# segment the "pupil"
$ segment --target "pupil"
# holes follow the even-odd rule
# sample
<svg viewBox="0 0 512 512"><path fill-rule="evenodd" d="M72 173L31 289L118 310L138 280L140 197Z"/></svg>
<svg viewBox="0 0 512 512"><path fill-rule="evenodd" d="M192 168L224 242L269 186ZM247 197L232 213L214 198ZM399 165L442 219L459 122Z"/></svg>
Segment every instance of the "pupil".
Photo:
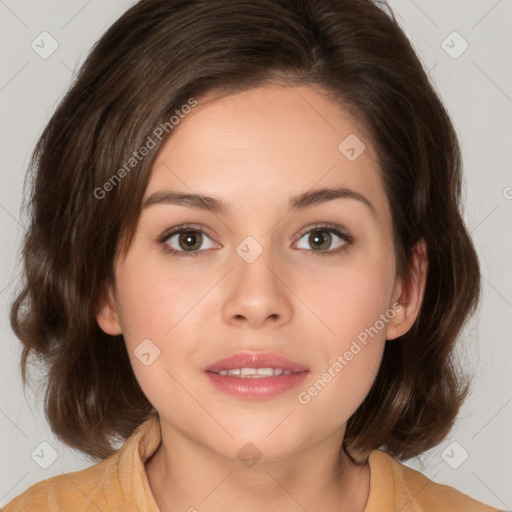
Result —
<svg viewBox="0 0 512 512"><path fill-rule="evenodd" d="M323 231L315 231L311 233L310 238L310 242L312 243L312 247L316 245L317 248L325 249L329 247L330 243L330 236L327 232Z"/></svg>
<svg viewBox="0 0 512 512"><path fill-rule="evenodd" d="M200 246L200 242L196 243L198 238L196 232L185 232L183 233L182 233L179 240L182 247L186 250L190 250L198 247L195 246Z"/></svg>

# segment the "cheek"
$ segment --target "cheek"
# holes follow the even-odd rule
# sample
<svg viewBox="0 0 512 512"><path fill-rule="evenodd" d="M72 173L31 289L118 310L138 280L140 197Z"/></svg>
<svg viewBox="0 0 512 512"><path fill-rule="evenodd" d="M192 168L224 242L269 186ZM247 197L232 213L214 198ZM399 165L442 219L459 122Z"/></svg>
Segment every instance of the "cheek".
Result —
<svg viewBox="0 0 512 512"><path fill-rule="evenodd" d="M316 292L316 302L311 302L311 309L322 312L320 316L329 330L320 325L319 329L326 333L319 337L322 341L316 353L322 354L312 374L298 396L298 402L305 407L311 418L321 414L327 428L333 428L349 419L365 398L374 382L379 369L386 340L386 327L392 318L387 307L388 294L378 286L386 283L375 283L379 276L368 272L359 274L354 272L340 272L332 276L324 293Z"/></svg>
<svg viewBox="0 0 512 512"><path fill-rule="evenodd" d="M185 364L193 364L193 358L198 349L193 343L191 333L198 332L204 327L204 320L201 316L201 299L215 281L209 272L195 276L174 270L164 258L154 258L150 264L141 258L126 259L123 267L117 275L116 288L125 341L127 349L135 375L146 395L154 405L164 390L168 398L181 392L171 376Z"/></svg>
<svg viewBox="0 0 512 512"><path fill-rule="evenodd" d="M167 410L168 403L179 404L178 410L182 410L188 406L187 398L179 384L181 380L176 369L186 364L195 348L188 342L190 338L187 334L198 301L205 292L206 284L200 280L187 278L177 275L169 275L161 265L155 264L149 265L135 259L126 262L118 276L117 283L118 302L123 324L124 337L132 368L144 394L156 409L162 411Z"/></svg>
<svg viewBox="0 0 512 512"><path fill-rule="evenodd" d="M330 266L328 271L318 272L311 274L305 273L300 279L301 283L298 287L303 297L308 298L304 301L311 311L314 311L325 327L320 327L328 336L331 331L332 345L340 349L364 330L373 326L388 309L393 291L395 278L393 257L381 258L370 256L363 258L351 257L337 265ZM385 331L379 322L380 330L384 330L381 337L385 337Z"/></svg>
<svg viewBox="0 0 512 512"><path fill-rule="evenodd" d="M341 421L347 421L364 399L372 386L379 369L385 344L386 328L394 316L394 310L390 309L389 302L393 290L394 276L394 259L367 258L366 260L354 260L349 264L331 269L328 275L315 275L314 287L309 280L304 282L301 290L308 299L308 305L317 315L324 325L319 325L322 342L318 352L323 351L322 364L317 366L314 373L303 388L298 400L312 415L321 414L327 425L335 426Z"/></svg>
<svg viewBox="0 0 512 512"><path fill-rule="evenodd" d="M126 265L118 279L117 291L123 326L131 342L146 338L154 339L157 344L165 343L171 336L185 316L189 319L194 316L194 309L210 286L212 281L207 274L197 277L177 272L169 272L170 265L161 265L157 260L150 264L142 261L138 265L136 260Z"/></svg>

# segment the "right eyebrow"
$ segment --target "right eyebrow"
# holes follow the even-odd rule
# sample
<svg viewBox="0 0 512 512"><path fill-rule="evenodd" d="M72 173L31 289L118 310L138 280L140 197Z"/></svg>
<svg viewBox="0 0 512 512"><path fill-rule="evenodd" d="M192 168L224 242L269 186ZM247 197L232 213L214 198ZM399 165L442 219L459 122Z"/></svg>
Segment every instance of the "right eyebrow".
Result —
<svg viewBox="0 0 512 512"><path fill-rule="evenodd" d="M161 204L185 206L193 208L201 209L215 213L225 213L229 210L222 200L212 197L199 194L191 194L174 191L164 191L158 191L150 195L144 202L142 208L144 209L156 204Z"/></svg>

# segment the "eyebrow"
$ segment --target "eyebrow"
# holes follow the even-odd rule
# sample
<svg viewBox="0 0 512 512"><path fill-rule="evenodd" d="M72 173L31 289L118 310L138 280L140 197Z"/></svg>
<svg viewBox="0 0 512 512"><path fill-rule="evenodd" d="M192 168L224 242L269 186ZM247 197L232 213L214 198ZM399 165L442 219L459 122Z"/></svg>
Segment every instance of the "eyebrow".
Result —
<svg viewBox="0 0 512 512"><path fill-rule="evenodd" d="M186 206L191 208L195 208L219 214L225 214L233 211L221 200L214 197L198 194L185 193L174 191L162 190L152 194L143 202L143 209L144 209L156 204ZM289 210L301 210L336 199L351 199L359 201L368 207L374 216L376 215L376 210L372 203L363 195L353 190L346 188L321 188L307 191L291 198L289 204Z"/></svg>

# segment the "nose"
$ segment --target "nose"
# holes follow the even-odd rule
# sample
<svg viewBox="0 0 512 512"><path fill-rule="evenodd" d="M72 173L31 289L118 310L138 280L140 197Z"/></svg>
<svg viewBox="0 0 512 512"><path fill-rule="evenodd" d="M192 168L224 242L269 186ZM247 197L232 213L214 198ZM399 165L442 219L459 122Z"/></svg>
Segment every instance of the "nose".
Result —
<svg viewBox="0 0 512 512"><path fill-rule="evenodd" d="M274 326L284 325L289 322L293 315L293 309L291 299L292 292L287 284L286 276L278 268L268 253L266 251L255 261L249 264L235 254L235 267L230 274L225 287L225 299L223 303L222 312L224 321L236 327L260 328L266 324Z"/></svg>

